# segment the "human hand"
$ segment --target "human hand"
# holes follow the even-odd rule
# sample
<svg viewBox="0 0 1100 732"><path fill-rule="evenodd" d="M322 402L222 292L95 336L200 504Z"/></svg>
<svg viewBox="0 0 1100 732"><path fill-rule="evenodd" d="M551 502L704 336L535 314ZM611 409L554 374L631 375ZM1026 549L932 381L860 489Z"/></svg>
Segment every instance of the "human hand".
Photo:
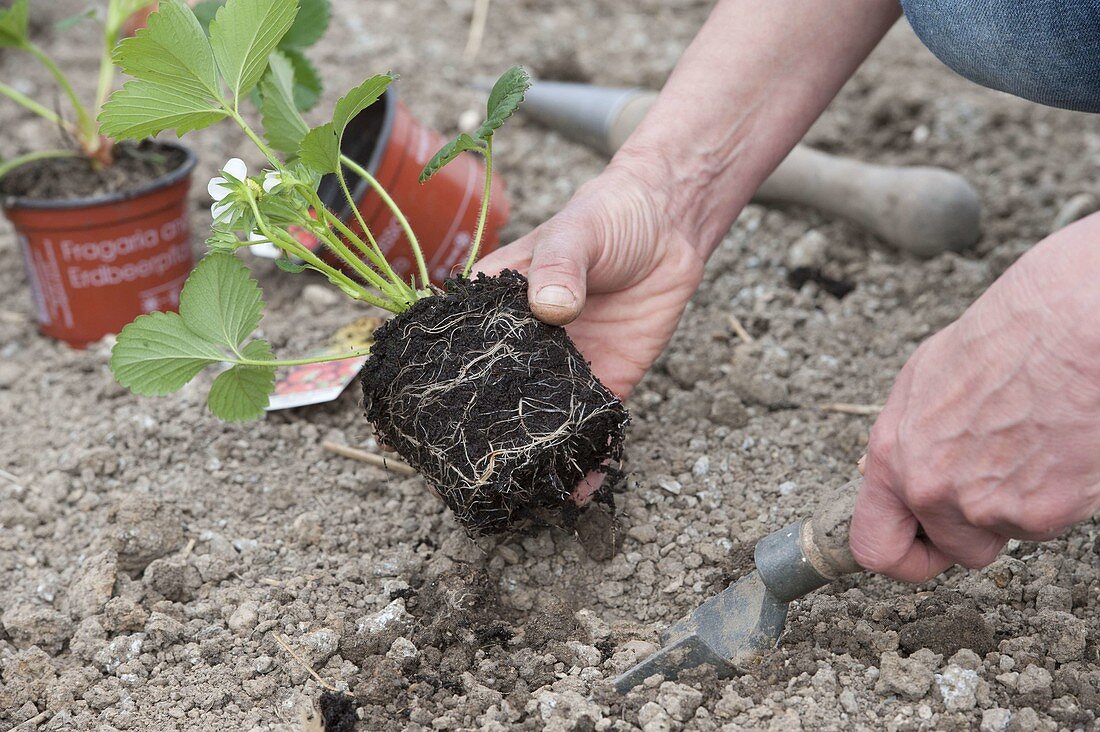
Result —
<svg viewBox="0 0 1100 732"><path fill-rule="evenodd" d="M1100 216L1093 216L1048 238L1022 258L954 323L921 345L902 370L871 433L863 483L850 529L852 555L866 568L912 583L927 580L955 564L977 569L991 563L1009 538L1046 540L1100 511L1100 328L1095 317L1100 310L1100 250Z"/></svg>
<svg viewBox="0 0 1100 732"><path fill-rule="evenodd" d="M583 186L559 213L516 242L484 257L476 269L490 274L513 268L529 278L529 301L535 317L554 325L564 325L580 352L589 360L597 377L620 398L627 398L670 339L686 305L701 281L704 263L702 257L664 212L657 199L657 189L621 166L612 166Z"/></svg>

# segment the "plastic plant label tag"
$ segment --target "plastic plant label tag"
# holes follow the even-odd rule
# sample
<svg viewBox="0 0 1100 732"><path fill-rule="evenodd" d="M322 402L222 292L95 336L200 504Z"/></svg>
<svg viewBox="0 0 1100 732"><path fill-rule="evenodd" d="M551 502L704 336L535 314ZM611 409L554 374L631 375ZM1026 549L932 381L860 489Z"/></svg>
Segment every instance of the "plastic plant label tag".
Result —
<svg viewBox="0 0 1100 732"><path fill-rule="evenodd" d="M346 359L291 367L282 371L275 384L275 389L270 398L267 412L330 402L339 397L351 382L355 379L368 356L357 356ZM364 317L356 320L335 333L330 340L330 346L311 355L325 355L349 350L366 348L371 345L373 331L384 322L382 318Z"/></svg>

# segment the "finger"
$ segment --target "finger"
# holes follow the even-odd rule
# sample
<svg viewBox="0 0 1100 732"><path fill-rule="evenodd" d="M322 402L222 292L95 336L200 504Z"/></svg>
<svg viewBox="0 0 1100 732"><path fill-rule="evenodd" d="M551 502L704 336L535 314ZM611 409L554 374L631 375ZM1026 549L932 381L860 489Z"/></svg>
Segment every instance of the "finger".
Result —
<svg viewBox="0 0 1100 732"><path fill-rule="evenodd" d="M533 312L541 321L554 325L564 325L576 319L584 307L587 288L587 274L591 260L591 249L595 244L594 232L571 219L560 215L542 225L533 233L534 239L528 276L529 284L529 300Z"/></svg>
<svg viewBox="0 0 1100 732"><path fill-rule="evenodd" d="M983 568L995 560L1007 541L1005 537L987 529L971 525L961 515L953 516L927 516L923 514L918 518L928 539L940 551L955 563L973 569Z"/></svg>
<svg viewBox="0 0 1100 732"><path fill-rule="evenodd" d="M591 472L581 481L576 486L572 494L573 501L576 505L584 507L603 484L606 477L604 473L596 472Z"/></svg>
<svg viewBox="0 0 1100 732"><path fill-rule="evenodd" d="M865 568L906 582L923 582L941 573L954 563L931 543L918 537L919 524L917 519L901 501L885 484L875 480L865 479L858 497L850 528L850 547L856 561Z"/></svg>

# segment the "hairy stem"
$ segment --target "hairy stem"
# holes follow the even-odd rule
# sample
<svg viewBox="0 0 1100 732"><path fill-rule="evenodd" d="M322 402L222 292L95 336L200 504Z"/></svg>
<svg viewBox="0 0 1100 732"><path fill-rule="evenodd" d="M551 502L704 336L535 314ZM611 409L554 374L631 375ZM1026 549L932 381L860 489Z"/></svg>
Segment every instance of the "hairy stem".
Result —
<svg viewBox="0 0 1100 732"><path fill-rule="evenodd" d="M370 348L355 350L340 354L335 354L297 359L279 360L266 361L241 358L227 361L232 364L251 366L264 366L285 367L328 362L369 355Z"/></svg>
<svg viewBox="0 0 1100 732"><path fill-rule="evenodd" d="M19 104L30 111L42 117L53 124L67 129L73 131L70 125L61 118L58 114L42 105L10 86L0 81L0 93Z"/></svg>
<svg viewBox="0 0 1100 732"><path fill-rule="evenodd" d="M68 98L77 116L81 136L87 150L94 151L98 146L98 127L96 122L80 99L68 79L57 65L44 51L34 44L26 44L26 49L40 61L51 73Z"/></svg>
<svg viewBox="0 0 1100 732"><path fill-rule="evenodd" d="M115 67L112 58L112 50L118 37L108 37L101 55L94 110L98 114L105 103L113 83Z"/></svg>
<svg viewBox="0 0 1100 732"><path fill-rule="evenodd" d="M261 233L270 241L281 249L300 258L311 266L317 269L349 291L354 292L356 298L368 303L396 313L401 311L392 304L373 295L362 285L356 282L339 270L325 263L313 253L293 239L291 235L279 228L271 229L261 215L254 199L249 196L249 203Z"/></svg>
<svg viewBox="0 0 1100 732"><path fill-rule="evenodd" d="M485 175L483 196L475 233L468 258L462 272L462 277L468 277L478 256L488 213L491 192L492 172L492 134L486 140L486 147L484 152L485 164Z"/></svg>
<svg viewBox="0 0 1100 732"><path fill-rule="evenodd" d="M278 157L275 153L250 126L239 113L235 108L222 101L222 106L236 123L259 149L277 170L282 170L283 167Z"/></svg>
<svg viewBox="0 0 1100 732"><path fill-rule="evenodd" d="M0 161L0 178L19 167L25 164L38 160L56 158L79 157L79 153L71 150L47 150L28 153L11 159Z"/></svg>
<svg viewBox="0 0 1100 732"><path fill-rule="evenodd" d="M343 172L342 166L339 166L336 174L346 201L349 206L368 241L371 249L380 261L376 263L390 279L399 284L404 288L408 289L408 285L395 273L367 225L357 204L353 197ZM355 241L361 244L359 238L355 236ZM338 221L339 217L333 217ZM351 233L349 228L347 233ZM338 223L343 226L342 222Z"/></svg>
<svg viewBox="0 0 1100 732"><path fill-rule="evenodd" d="M398 221L409 241L415 257L420 275L422 288L428 288L430 284L430 279L422 250L408 220L389 194L373 176L364 168L347 156L341 155L341 162L369 184L373 190L377 193Z"/></svg>

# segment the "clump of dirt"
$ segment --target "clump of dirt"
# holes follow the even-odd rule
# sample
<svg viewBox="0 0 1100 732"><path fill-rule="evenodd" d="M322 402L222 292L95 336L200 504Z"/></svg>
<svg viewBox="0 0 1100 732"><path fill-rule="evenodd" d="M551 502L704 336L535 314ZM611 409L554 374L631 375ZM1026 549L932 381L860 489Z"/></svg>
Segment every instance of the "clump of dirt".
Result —
<svg viewBox="0 0 1100 732"><path fill-rule="evenodd" d="M82 156L39 160L18 167L0 180L0 196L20 197L35 200L68 200L120 193L140 188L180 168L187 159L187 154L178 147L146 140L139 143L123 142L115 146L115 160L111 165L97 169L90 160Z"/></svg>
<svg viewBox="0 0 1100 732"><path fill-rule="evenodd" d="M352 697L338 692L325 691L319 698L320 715L324 726L324 732L354 732L358 721L356 700Z"/></svg>
<svg viewBox="0 0 1100 732"><path fill-rule="evenodd" d="M529 310L526 278L508 270L499 276L449 280L440 294L420 301L376 331L372 353L361 374L365 410L379 437L426 477L461 523L474 533L497 533L545 512L571 512L573 487L591 471L607 475L602 492L608 496L619 476L612 463L621 459L628 415L621 401L597 379L564 330L538 321Z"/></svg>

